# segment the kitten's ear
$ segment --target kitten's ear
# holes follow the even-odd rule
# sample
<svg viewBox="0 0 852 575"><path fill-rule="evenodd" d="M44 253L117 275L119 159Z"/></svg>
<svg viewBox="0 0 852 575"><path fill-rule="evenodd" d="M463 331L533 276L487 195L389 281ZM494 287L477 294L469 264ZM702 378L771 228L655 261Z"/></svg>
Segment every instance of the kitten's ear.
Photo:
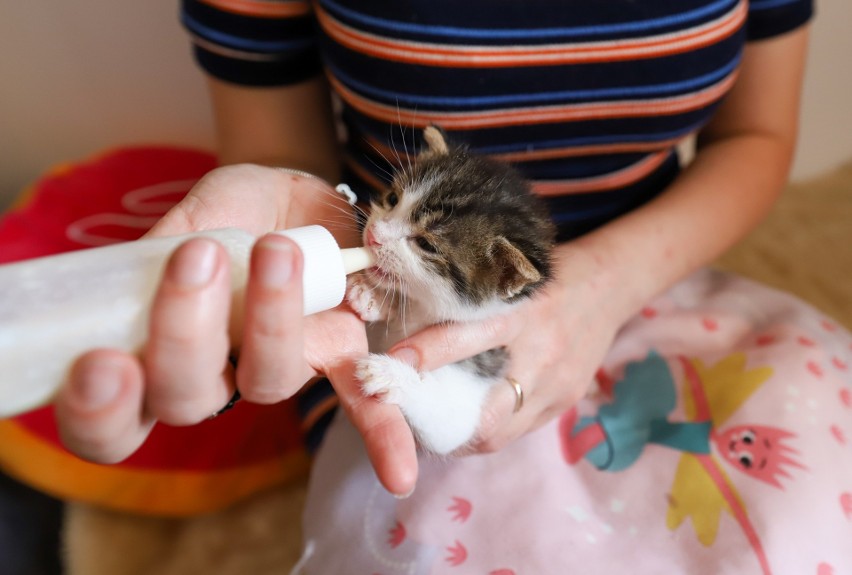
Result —
<svg viewBox="0 0 852 575"><path fill-rule="evenodd" d="M529 285L538 282L542 279L541 273L537 270L522 252L504 237L500 236L495 239L490 248L489 252L491 260L495 264L495 269L498 274L498 288L500 295L503 299L509 299L519 294Z"/></svg>
<svg viewBox="0 0 852 575"><path fill-rule="evenodd" d="M441 129L434 125L428 125L423 132L423 138L427 146L425 150L421 152L420 157L433 157L449 154L449 147L446 140L446 135Z"/></svg>

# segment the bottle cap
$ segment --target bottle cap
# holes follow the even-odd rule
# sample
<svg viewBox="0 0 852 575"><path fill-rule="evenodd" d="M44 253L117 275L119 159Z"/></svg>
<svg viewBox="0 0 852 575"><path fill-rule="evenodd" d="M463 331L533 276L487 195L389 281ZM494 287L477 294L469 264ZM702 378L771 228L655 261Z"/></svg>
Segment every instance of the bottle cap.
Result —
<svg viewBox="0 0 852 575"><path fill-rule="evenodd" d="M302 227L274 232L292 239L298 245L303 254L303 287L304 315L308 315L336 307L344 300L346 288L346 274L340 248L331 233L323 227L316 225Z"/></svg>

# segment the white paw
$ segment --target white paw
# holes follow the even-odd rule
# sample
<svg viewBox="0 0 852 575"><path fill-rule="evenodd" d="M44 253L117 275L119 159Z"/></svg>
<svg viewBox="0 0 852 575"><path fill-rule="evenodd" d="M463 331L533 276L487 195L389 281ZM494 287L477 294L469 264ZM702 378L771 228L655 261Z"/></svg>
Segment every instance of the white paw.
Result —
<svg viewBox="0 0 852 575"><path fill-rule="evenodd" d="M386 355L372 354L358 361L356 375L362 383L362 389L366 395L379 397L382 401L398 405L405 404L411 390L420 383L420 376L416 370L409 365Z"/></svg>
<svg viewBox="0 0 852 575"><path fill-rule="evenodd" d="M421 374L409 365L385 355L372 354L358 361L356 374L366 395L378 397L381 401L399 406L421 447L433 453L443 455L449 454L468 443L474 436L480 420L482 406L491 386L492 381L478 376L456 365L449 365L435 371Z"/></svg>
<svg viewBox="0 0 852 575"><path fill-rule="evenodd" d="M347 300L350 306L359 316L364 322L374 322L386 319L386 315L382 303L385 298L385 294L374 289L369 284L367 278L360 274L355 274L347 277Z"/></svg>

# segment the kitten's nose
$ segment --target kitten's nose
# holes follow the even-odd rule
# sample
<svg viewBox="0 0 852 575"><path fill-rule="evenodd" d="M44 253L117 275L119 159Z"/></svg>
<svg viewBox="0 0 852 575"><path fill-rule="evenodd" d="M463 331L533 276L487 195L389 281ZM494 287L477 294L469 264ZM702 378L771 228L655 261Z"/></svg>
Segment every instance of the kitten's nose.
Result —
<svg viewBox="0 0 852 575"><path fill-rule="evenodd" d="M366 246L370 247L382 245L376 239L374 234L372 228L368 228L366 231L365 240Z"/></svg>

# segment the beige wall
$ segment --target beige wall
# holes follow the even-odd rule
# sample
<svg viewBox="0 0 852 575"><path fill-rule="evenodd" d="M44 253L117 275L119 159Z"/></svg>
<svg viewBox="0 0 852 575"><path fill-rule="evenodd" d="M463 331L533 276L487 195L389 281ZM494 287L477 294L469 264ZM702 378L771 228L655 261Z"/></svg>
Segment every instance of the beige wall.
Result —
<svg viewBox="0 0 852 575"><path fill-rule="evenodd" d="M187 40L177 21L178 0L77 0L70 2L32 0L25 2L6 2L0 12L0 105L0 198L11 195L47 168L59 162L85 157L108 147L129 143L172 143L208 146L212 138L206 95L202 77L193 65Z"/></svg>
<svg viewBox="0 0 852 575"><path fill-rule="evenodd" d="M177 0L47 2L43 0L9 3L0 10L0 126L0 206L46 168L59 162L81 158L111 146L126 143L173 143L209 147L211 130L202 77L192 63L186 38L177 21ZM844 0L821 0L814 29L803 115L802 138L794 175L798 178L814 175L852 156L852 36L847 29L852 20L852 4Z"/></svg>

